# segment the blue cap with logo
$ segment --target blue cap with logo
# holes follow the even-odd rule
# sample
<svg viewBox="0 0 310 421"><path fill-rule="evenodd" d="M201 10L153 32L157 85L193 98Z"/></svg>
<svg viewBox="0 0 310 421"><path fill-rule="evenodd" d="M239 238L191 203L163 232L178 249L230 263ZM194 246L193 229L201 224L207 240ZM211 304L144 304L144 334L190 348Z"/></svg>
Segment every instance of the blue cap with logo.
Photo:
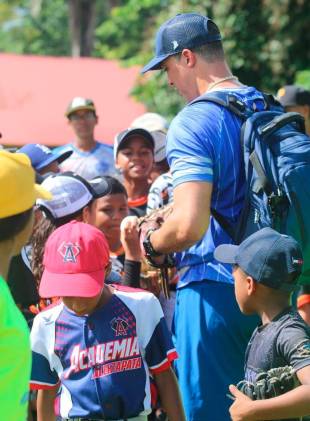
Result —
<svg viewBox="0 0 310 421"><path fill-rule="evenodd" d="M243 241L239 246L227 244L218 246L215 250L214 257L219 261L223 263L237 264L242 270L252 277L257 282L274 289L290 292L295 289L298 276L302 273L303 258L301 248L295 239L290 236L281 234L271 228L267 227L256 232ZM295 279L291 274L296 274Z"/></svg>
<svg viewBox="0 0 310 421"><path fill-rule="evenodd" d="M196 13L185 13L183 14L179 14L165 22L159 29L156 35L155 46L155 57L142 69L141 73L144 73L150 70L156 70L160 69L161 63L170 56L180 53L184 49L188 48L189 49L201 46L213 42L221 40L221 35L219 31L210 33L209 25L212 21L207 17Z"/></svg>
<svg viewBox="0 0 310 421"><path fill-rule="evenodd" d="M37 144L27 144L18 150L17 153L24 153L30 158L32 167L37 171L41 170L48 165L55 161L57 161L59 164L69 157L73 152L72 150L62 150L58 152L54 152L45 145Z"/></svg>

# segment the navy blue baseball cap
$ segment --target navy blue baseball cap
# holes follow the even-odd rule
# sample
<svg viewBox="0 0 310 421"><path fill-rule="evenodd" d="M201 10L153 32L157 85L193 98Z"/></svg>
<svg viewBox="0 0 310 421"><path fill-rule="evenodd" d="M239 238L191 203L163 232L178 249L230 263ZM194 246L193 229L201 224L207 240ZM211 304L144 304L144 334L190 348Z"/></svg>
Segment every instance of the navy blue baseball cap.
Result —
<svg viewBox="0 0 310 421"><path fill-rule="evenodd" d="M257 282L274 289L290 292L295 289L298 276L302 273L303 258L301 248L295 239L290 236L281 234L271 228L267 227L256 232L243 241L239 246L227 244L218 246L215 250L214 257L219 261L223 263L237 264L242 270L252 277ZM295 273L297 277L290 276Z"/></svg>
<svg viewBox="0 0 310 421"><path fill-rule="evenodd" d="M145 73L150 70L159 70L162 62L170 56L180 53L184 49L189 49L201 46L213 42L222 40L220 32L210 33L209 26L210 22L212 22L208 17L195 13L186 13L182 14L178 14L161 25L156 35L155 44L155 57L142 69L141 73Z"/></svg>
<svg viewBox="0 0 310 421"><path fill-rule="evenodd" d="M48 165L55 161L57 161L59 164L68 158L73 152L72 150L63 150L58 152L54 152L45 145L37 144L27 144L18 150L17 153L24 153L30 158L32 167L37 171L41 170Z"/></svg>

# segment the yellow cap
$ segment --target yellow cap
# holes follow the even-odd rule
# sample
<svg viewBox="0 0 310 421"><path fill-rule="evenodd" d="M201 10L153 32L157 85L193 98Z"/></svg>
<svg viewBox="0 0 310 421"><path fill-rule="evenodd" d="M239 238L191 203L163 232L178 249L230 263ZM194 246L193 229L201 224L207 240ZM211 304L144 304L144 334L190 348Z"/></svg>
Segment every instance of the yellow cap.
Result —
<svg viewBox="0 0 310 421"><path fill-rule="evenodd" d="M27 155L20 153L12 153L2 150L0 152L0 218L4 218L21 213L31 208L34 204L37 198L40 198L48 200L52 198L52 195L46 190L35 183L35 173L31 165L31 162Z"/></svg>

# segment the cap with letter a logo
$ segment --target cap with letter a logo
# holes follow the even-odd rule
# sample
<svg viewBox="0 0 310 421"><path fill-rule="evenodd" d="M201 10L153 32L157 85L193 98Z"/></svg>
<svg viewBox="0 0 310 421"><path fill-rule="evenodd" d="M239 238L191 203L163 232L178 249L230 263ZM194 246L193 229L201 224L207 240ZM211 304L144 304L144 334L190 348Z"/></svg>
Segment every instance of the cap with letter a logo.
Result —
<svg viewBox="0 0 310 421"><path fill-rule="evenodd" d="M95 227L91 225L76 221L72 221L55 230L48 239L45 247L43 265L44 263L44 271L40 285L39 292L41 297L92 297L99 294L104 284L105 270L109 262L109 247L106 239L103 233Z"/></svg>

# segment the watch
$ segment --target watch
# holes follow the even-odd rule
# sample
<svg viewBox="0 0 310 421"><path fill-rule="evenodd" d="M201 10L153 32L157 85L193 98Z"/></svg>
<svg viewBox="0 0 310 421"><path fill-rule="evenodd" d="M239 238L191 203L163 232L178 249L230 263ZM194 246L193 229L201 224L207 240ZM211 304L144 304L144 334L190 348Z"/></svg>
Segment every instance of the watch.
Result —
<svg viewBox="0 0 310 421"><path fill-rule="evenodd" d="M149 230L148 230L145 237L143 241L143 245L145 253L147 257L157 257L162 256L162 253L157 252L153 247L151 243L150 238L151 234L157 230L151 229Z"/></svg>

